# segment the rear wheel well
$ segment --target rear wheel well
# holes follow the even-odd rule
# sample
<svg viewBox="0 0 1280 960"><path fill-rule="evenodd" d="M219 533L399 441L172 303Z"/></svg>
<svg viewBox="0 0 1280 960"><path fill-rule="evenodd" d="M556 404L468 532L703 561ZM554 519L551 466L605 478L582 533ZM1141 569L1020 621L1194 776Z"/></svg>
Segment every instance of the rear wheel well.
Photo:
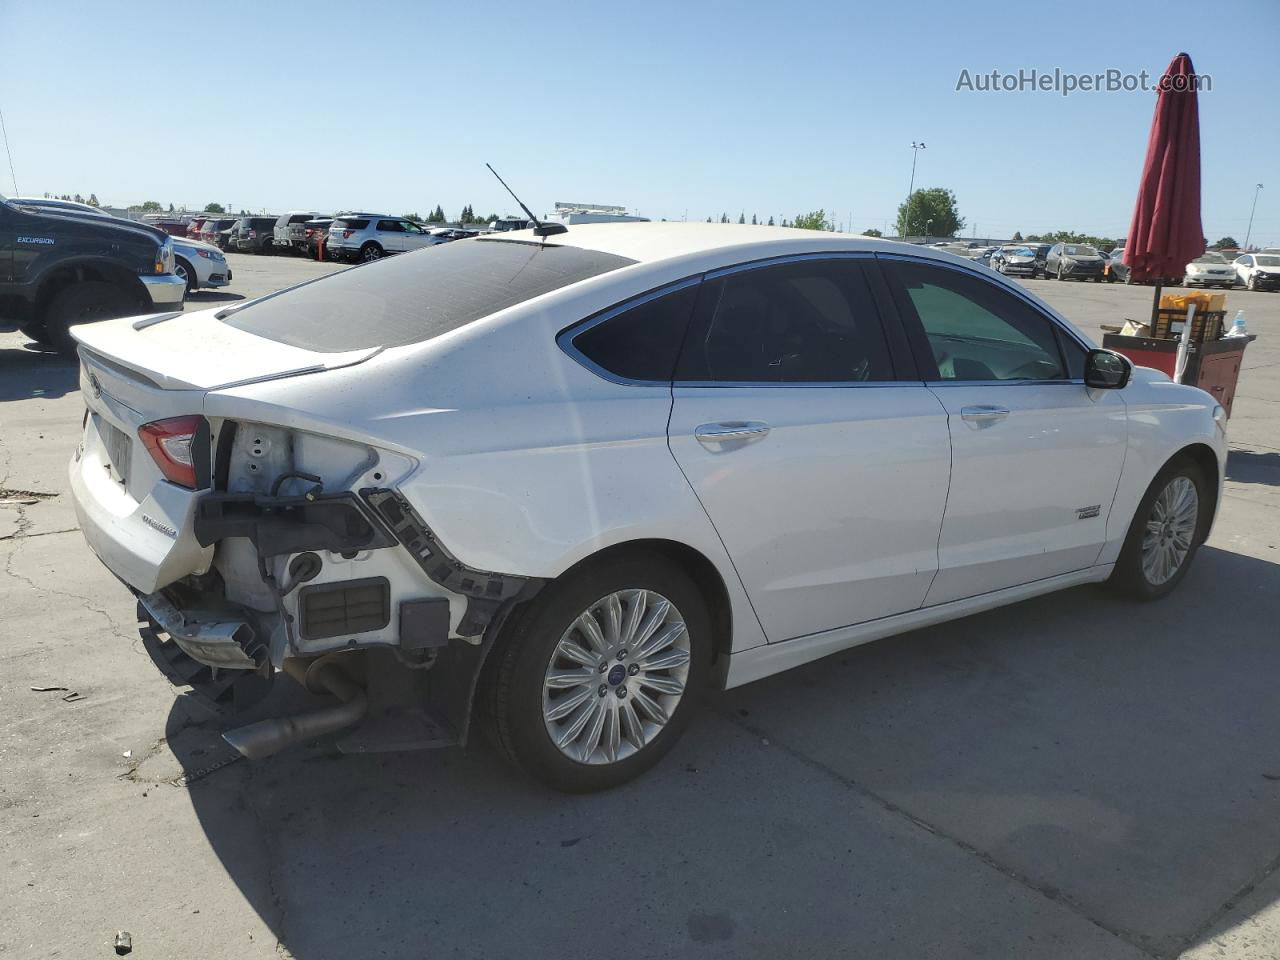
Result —
<svg viewBox="0 0 1280 960"><path fill-rule="evenodd" d="M732 637L732 610L727 588L718 570L706 556L688 545L666 539L645 539L625 542L608 547L583 559L564 572L559 579L569 577L585 566L605 563L625 557L648 556L677 567L692 579L706 602L714 633L713 658L717 660L730 653Z"/></svg>
<svg viewBox="0 0 1280 960"><path fill-rule="evenodd" d="M108 264L96 263L86 263L58 268L42 281L36 296L33 316L43 320L50 303L62 290L81 282L106 282L120 289L138 304L142 312L146 311L147 301L137 277L128 270Z"/></svg>

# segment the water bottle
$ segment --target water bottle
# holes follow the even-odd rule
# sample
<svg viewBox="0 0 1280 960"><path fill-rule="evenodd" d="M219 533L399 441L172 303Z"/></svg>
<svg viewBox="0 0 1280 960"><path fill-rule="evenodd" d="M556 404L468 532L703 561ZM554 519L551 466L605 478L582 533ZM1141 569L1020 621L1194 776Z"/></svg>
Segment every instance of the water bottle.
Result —
<svg viewBox="0 0 1280 960"><path fill-rule="evenodd" d="M1248 335L1245 317L1245 310L1239 309L1236 313L1232 327L1230 331L1225 335L1231 337L1240 337Z"/></svg>

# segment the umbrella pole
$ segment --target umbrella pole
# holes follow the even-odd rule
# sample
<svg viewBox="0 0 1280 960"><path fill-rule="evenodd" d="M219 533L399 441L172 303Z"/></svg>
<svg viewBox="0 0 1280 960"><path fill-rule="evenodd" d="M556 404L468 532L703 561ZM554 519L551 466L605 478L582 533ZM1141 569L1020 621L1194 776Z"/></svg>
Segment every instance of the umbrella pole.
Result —
<svg viewBox="0 0 1280 960"><path fill-rule="evenodd" d="M1156 328L1162 288L1162 282L1158 279L1155 284L1150 321L1150 327L1153 334Z"/></svg>

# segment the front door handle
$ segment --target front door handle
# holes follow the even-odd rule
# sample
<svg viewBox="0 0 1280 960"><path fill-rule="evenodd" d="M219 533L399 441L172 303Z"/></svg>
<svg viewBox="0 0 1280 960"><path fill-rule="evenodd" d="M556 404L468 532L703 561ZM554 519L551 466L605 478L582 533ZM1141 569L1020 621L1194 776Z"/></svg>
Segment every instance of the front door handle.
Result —
<svg viewBox="0 0 1280 960"><path fill-rule="evenodd" d="M961 412L961 417L964 421L976 423L980 425L990 425L1007 417L1010 412L1008 408L994 405L974 405L962 407Z"/></svg>
<svg viewBox="0 0 1280 960"><path fill-rule="evenodd" d="M771 430L770 425L761 421L725 421L701 424L694 429L694 437L707 449L734 449L746 443L763 439Z"/></svg>

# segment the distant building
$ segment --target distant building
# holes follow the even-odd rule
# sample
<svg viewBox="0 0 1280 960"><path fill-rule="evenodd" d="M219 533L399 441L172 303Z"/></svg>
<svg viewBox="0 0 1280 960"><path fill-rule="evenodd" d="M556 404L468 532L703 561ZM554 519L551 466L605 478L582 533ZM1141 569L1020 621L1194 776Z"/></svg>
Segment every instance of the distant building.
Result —
<svg viewBox="0 0 1280 960"><path fill-rule="evenodd" d="M611 205L556 202L554 212L543 217L544 222L561 223L566 225L614 222L648 222L648 218L628 214L626 207Z"/></svg>

